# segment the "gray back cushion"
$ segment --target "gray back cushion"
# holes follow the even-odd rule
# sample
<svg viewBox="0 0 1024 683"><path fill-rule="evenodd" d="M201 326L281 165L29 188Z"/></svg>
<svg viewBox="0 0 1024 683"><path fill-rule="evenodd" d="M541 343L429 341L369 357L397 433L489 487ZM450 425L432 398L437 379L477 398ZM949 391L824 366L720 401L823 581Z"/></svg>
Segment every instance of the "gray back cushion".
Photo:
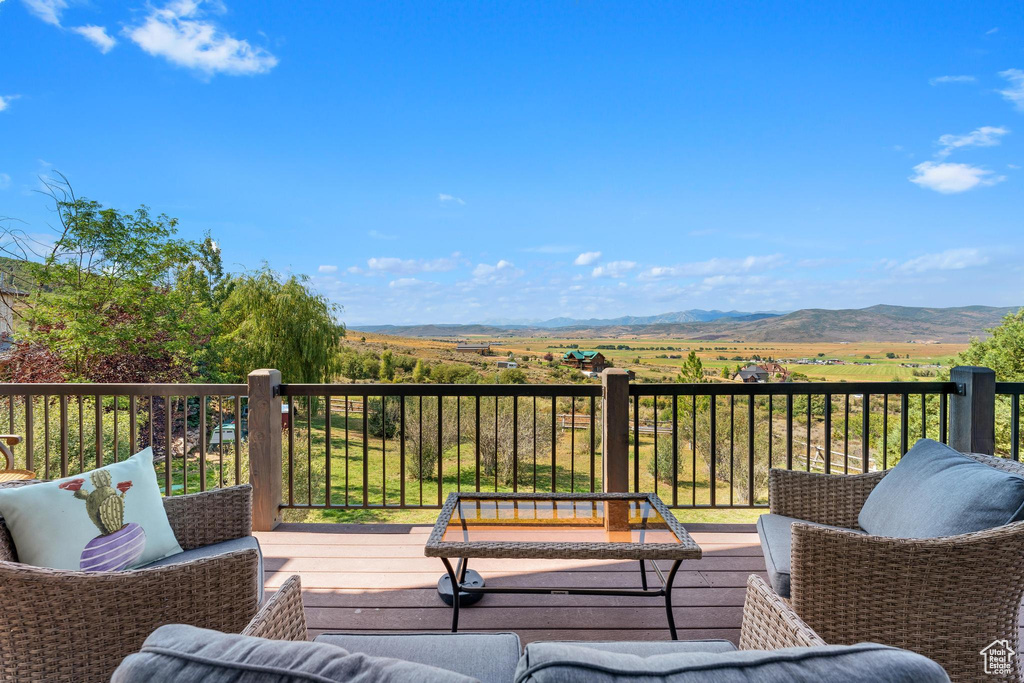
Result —
<svg viewBox="0 0 1024 683"><path fill-rule="evenodd" d="M464 633L325 633L316 637L315 642L332 644L353 653L358 652L377 657L386 657L424 664L452 671L478 679L484 683L507 683L512 680L521 652L519 637L514 633Z"/></svg>
<svg viewBox="0 0 1024 683"><path fill-rule="evenodd" d="M646 656L606 652L565 643L542 643L528 644L516 673L516 683L615 683L631 681L679 683L820 683L827 681L850 683L948 683L949 679L939 664L916 653L874 644L796 648L768 651L692 652Z"/></svg>
<svg viewBox="0 0 1024 683"><path fill-rule="evenodd" d="M858 518L859 526L871 535L908 538L930 538L956 535L992 528L1022 519L1024 515L1024 477L1001 471L972 459L945 445L929 439L921 439L875 487L864 504Z"/></svg>
<svg viewBox="0 0 1024 683"><path fill-rule="evenodd" d="M469 683L476 679L437 668L393 659L378 658L359 653L350 653L339 647L323 643L279 641L225 633L184 625L167 625L158 629L145 640L141 651L125 658L112 676L111 683L148 683L162 681L181 683L326 683L334 682L359 683L404 683L408 681L421 681L431 683Z"/></svg>

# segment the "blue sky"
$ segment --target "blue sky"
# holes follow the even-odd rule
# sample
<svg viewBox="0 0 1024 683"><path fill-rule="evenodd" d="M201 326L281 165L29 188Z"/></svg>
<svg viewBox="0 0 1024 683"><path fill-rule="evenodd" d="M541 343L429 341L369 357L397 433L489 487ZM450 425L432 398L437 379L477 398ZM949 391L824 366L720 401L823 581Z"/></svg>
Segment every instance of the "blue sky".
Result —
<svg viewBox="0 0 1024 683"><path fill-rule="evenodd" d="M639 315L692 308L759 310L860 307L880 303L912 305L1024 305L1024 24L1018 3L721 3L261 2L178 0L0 0L0 215L16 217L41 234L51 218L37 178L61 170L81 194L124 210L142 203L180 219L181 233L192 238L211 230L233 271L268 263L278 271L308 273L316 287L343 306L345 323L473 322L486 320Z"/></svg>

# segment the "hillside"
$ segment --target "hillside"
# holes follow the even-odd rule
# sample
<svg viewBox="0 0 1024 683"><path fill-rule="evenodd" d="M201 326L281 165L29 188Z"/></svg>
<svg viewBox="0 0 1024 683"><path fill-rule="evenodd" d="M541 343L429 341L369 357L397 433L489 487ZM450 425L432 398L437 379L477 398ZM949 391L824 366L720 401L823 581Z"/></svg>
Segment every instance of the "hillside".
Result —
<svg viewBox="0 0 1024 683"><path fill-rule="evenodd" d="M517 336L619 337L667 337L712 340L730 340L754 342L851 342L864 341L897 342L915 341L966 343L973 337L984 336L986 330L998 325L1004 316L1018 309L1011 307L968 306L964 307L936 308L878 305L861 309L803 309L782 315L745 314L741 317L723 317L707 322L615 322L603 320L584 321L559 327L470 325L355 326L353 330L362 330L400 336L447 338L474 336L500 337ZM637 320L627 317L619 320Z"/></svg>

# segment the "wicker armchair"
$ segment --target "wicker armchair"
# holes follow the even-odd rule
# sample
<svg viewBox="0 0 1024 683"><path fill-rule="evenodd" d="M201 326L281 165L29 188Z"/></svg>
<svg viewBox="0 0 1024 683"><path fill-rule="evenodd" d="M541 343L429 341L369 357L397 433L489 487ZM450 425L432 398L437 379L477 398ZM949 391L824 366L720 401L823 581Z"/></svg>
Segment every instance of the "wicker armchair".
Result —
<svg viewBox="0 0 1024 683"><path fill-rule="evenodd" d="M1024 588L1024 521L959 536L924 539L887 538L858 533L857 516L872 489L885 476L885 472L848 476L776 470L770 472L770 506L773 513L848 529L831 529L796 523L792 524L791 577L791 605L803 621L830 645L870 641L912 650L939 662L954 681L992 679L983 673L981 651L995 640L1007 640L1012 650L1019 651L1018 623ZM974 459L998 469L1024 475L1024 464L984 455L968 454ZM1021 675L1020 665L1015 660L1017 680Z"/></svg>
<svg viewBox="0 0 1024 683"><path fill-rule="evenodd" d="M308 639L307 627L302 600L300 576L292 574L263 606L244 629L241 634L275 640L304 641Z"/></svg>
<svg viewBox="0 0 1024 683"><path fill-rule="evenodd" d="M182 623L234 633L242 632L259 607L258 582L259 555L255 549L239 550L160 567L119 572L80 572L35 567L18 563L11 537L0 517L0 681L46 680L60 682L107 681L123 657L138 650L146 637L162 624ZM184 551L251 535L251 486L246 485L165 499L164 503L172 529Z"/></svg>

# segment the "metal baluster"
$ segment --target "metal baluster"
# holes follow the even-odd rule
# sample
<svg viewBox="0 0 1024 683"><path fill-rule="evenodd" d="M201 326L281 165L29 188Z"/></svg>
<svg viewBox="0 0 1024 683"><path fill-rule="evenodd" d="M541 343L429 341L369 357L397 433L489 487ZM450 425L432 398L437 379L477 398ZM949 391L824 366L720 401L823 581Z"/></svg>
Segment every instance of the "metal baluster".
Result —
<svg viewBox="0 0 1024 683"><path fill-rule="evenodd" d="M332 477L331 473L332 461L332 440L331 436L332 408L333 410L332 397L326 394L323 398L325 402L325 506L329 508L332 506ZM404 442L404 431L403 433L403 444Z"/></svg>
<svg viewBox="0 0 1024 683"><path fill-rule="evenodd" d="M754 485L755 473L754 432L755 413L754 402L755 397L752 393L748 398L748 500L748 504L753 506L755 493Z"/></svg>
<svg viewBox="0 0 1024 683"><path fill-rule="evenodd" d="M831 473L831 457L832 435L832 422L831 418L832 410L832 395L827 392L824 396L824 427L825 449L824 461L825 473Z"/></svg>

